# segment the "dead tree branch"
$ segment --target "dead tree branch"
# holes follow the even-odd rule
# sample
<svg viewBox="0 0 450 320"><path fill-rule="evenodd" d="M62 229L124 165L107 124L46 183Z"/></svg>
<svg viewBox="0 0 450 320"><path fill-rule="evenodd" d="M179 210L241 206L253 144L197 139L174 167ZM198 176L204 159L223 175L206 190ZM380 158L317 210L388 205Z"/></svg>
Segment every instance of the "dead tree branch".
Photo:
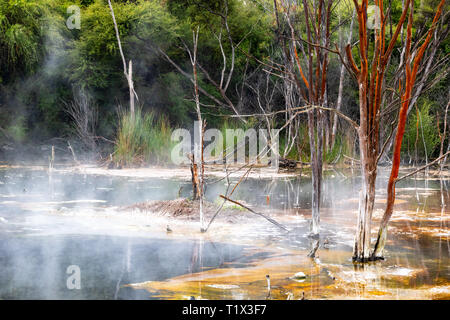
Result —
<svg viewBox="0 0 450 320"><path fill-rule="evenodd" d="M264 218L273 224L287 232L289 232L289 230L285 227L279 223L269 217L257 212L250 208L242 204L223 195L220 195L220 197L226 200L242 207L255 214Z"/></svg>

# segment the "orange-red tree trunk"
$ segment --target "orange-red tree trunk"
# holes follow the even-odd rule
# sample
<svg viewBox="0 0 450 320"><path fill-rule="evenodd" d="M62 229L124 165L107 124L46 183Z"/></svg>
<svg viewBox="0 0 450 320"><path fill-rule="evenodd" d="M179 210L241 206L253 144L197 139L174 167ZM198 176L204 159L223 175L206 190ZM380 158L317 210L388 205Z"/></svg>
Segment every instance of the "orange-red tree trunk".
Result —
<svg viewBox="0 0 450 320"><path fill-rule="evenodd" d="M358 130L362 176L362 186L358 216L357 228L354 245L353 256L353 261L367 261L371 258L370 245L372 213L375 199L375 186L377 174L377 165L379 149L379 132L380 110L383 82L385 71L394 46L406 17L411 0L407 0L395 31L387 47L385 43L385 30L386 20L384 14L383 0L377 0L376 3L380 10L380 25L376 31L373 53L373 59L369 65L369 43L367 19L368 0L362 0L360 5L358 0L353 0L356 11L359 28L359 45L358 49L360 61L359 68L352 57L352 48L347 44L346 51L349 67L353 72L358 82L359 94L360 123Z"/></svg>
<svg viewBox="0 0 450 320"><path fill-rule="evenodd" d="M387 189L387 202L384 214L381 222L377 240L373 256L374 260L383 258L383 251L385 246L387 235L387 228L389 220L392 215L395 199L395 184L398 177L402 142L404 134L407 117L407 113L410 102L412 89L416 79L417 71L426 49L431 39L432 32L441 14L445 0L440 2L431 27L424 42L420 48L413 62L413 66L411 71L411 39L413 16L413 2L409 5L411 6L407 30L407 35L405 60L405 88L402 97L401 107L399 111L399 116L395 140L391 171Z"/></svg>

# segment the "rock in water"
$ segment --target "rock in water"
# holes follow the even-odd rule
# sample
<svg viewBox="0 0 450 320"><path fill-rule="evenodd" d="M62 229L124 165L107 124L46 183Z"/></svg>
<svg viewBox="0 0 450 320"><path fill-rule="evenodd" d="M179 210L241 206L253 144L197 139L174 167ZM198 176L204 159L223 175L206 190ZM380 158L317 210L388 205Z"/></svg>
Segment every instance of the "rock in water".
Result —
<svg viewBox="0 0 450 320"><path fill-rule="evenodd" d="M302 280L306 279L306 275L302 272L298 272L291 277L290 278L290 279L297 280Z"/></svg>

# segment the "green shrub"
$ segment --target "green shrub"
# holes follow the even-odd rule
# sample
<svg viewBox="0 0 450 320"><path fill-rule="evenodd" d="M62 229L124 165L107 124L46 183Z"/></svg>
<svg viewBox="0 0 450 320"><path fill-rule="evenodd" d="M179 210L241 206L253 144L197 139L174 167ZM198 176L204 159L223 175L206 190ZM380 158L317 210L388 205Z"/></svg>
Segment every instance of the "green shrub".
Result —
<svg viewBox="0 0 450 320"><path fill-rule="evenodd" d="M22 116L20 116L16 119L15 119L14 123L9 126L8 126L6 130L9 136L16 142L20 143L24 142L27 135L27 128L25 122L25 118Z"/></svg>
<svg viewBox="0 0 450 320"><path fill-rule="evenodd" d="M300 139L301 157L303 159L299 159L298 141L296 141L289 152L286 156L286 158L296 160L300 160L304 162L309 162L309 141L308 130L307 125L302 124L299 128L296 139ZM284 151L286 147L287 141L284 129L280 134L279 139L279 144L280 156L282 156Z"/></svg>
<svg viewBox="0 0 450 320"><path fill-rule="evenodd" d="M409 116L402 145L402 153L408 153L411 157L415 157L416 138L417 140L417 156L420 160L425 158L425 150L428 158L430 158L438 146L440 141L437 129L436 117L430 112L433 105L430 101L423 99L419 105L418 110L412 110Z"/></svg>
<svg viewBox="0 0 450 320"><path fill-rule="evenodd" d="M351 139L349 139L348 134L343 134L337 133L335 137L335 141L334 145L332 149L324 152L324 163L332 163L336 161L338 163L343 161L344 159L343 154L348 155L352 150Z"/></svg>

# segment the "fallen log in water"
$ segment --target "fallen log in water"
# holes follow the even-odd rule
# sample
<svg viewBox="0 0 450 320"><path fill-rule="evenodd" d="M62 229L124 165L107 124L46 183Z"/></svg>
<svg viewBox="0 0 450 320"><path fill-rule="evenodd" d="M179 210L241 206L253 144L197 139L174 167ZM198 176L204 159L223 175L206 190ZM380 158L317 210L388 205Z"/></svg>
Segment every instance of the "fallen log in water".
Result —
<svg viewBox="0 0 450 320"><path fill-rule="evenodd" d="M297 167L297 163L302 163L295 160L288 159L284 158L280 158L279 161L278 166L279 164L279 168L290 169L296 169Z"/></svg>

